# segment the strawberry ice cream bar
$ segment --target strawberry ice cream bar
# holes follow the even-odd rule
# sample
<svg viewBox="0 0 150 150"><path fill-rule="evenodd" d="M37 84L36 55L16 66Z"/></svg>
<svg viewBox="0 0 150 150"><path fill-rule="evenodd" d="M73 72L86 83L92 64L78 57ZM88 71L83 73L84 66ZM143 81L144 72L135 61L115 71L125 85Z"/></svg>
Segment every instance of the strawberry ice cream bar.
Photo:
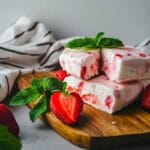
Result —
<svg viewBox="0 0 150 150"><path fill-rule="evenodd" d="M59 59L60 64L63 69L64 70L65 70L70 74L82 79L86 80L96 75L98 75L99 71L100 53L98 49L84 52L86 51L69 49L65 49L60 56Z"/></svg>
<svg viewBox="0 0 150 150"><path fill-rule="evenodd" d="M64 81L66 81L68 84L68 90L76 92L81 96L84 102L98 109L106 112L110 114L111 114L122 109L123 108L134 101L135 101L136 97L140 94L143 88L143 86L142 82L138 82L126 83L121 84L114 82L110 80L105 76L104 75L95 78L88 81L84 81L80 79L73 76L70 76L66 77Z"/></svg>
<svg viewBox="0 0 150 150"><path fill-rule="evenodd" d="M125 48L117 49L103 49L101 52L102 56L102 69L106 74L109 78L111 80L118 82L126 82L136 80L150 79L150 57L148 54L144 53L142 53L134 48L124 47Z"/></svg>

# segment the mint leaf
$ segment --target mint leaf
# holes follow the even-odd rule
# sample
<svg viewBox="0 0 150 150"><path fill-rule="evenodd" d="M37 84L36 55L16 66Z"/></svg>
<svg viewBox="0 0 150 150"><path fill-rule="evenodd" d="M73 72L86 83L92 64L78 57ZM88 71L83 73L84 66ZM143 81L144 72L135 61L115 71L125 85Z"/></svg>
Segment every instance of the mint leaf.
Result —
<svg viewBox="0 0 150 150"><path fill-rule="evenodd" d="M113 38L109 37L104 37L104 32L101 32L97 34L95 38L90 38L88 37L75 39L71 41L68 42L65 47L67 48L74 49L78 49L76 50L80 49L85 51L88 50L100 48L115 48L124 46L123 42L118 39Z"/></svg>
<svg viewBox="0 0 150 150"><path fill-rule="evenodd" d="M31 110L29 114L30 116L30 120L33 122L35 122L38 117L45 112L46 112L47 108L47 100L46 95L43 95L43 96L37 105Z"/></svg>
<svg viewBox="0 0 150 150"><path fill-rule="evenodd" d="M21 150L22 145L21 144L20 140L15 136L9 132L6 126L2 125L0 125L0 150Z"/></svg>
<svg viewBox="0 0 150 150"><path fill-rule="evenodd" d="M51 87L51 85L50 85L52 81L51 82L51 78L45 77L44 76L41 80L41 84L43 89L45 90L43 91L50 89Z"/></svg>
<svg viewBox="0 0 150 150"><path fill-rule="evenodd" d="M97 34L95 38L96 45L98 48L100 44L99 44L101 40L104 35L104 32L101 32Z"/></svg>
<svg viewBox="0 0 150 150"><path fill-rule="evenodd" d="M67 43L65 47L67 48L71 48L72 49L76 48L83 49L81 48L88 49L94 49L96 46L95 40L92 38L78 38L80 39L75 39Z"/></svg>
<svg viewBox="0 0 150 150"><path fill-rule="evenodd" d="M123 42L118 39L110 38L102 38L99 43L99 47L102 48L115 48L120 47L125 45L122 43Z"/></svg>
<svg viewBox="0 0 150 150"><path fill-rule="evenodd" d="M24 89L19 92L14 96L10 102L10 105L13 106L20 106L36 100L37 100L37 98L41 95L31 87Z"/></svg>
<svg viewBox="0 0 150 150"><path fill-rule="evenodd" d="M57 91L63 91L64 87L64 83L65 85L66 83L59 80L53 77L50 78L46 77L45 77L41 80L42 84L42 85L45 91L53 93Z"/></svg>
<svg viewBox="0 0 150 150"><path fill-rule="evenodd" d="M33 89L35 93L36 92L42 94L44 90L42 86L41 80L36 78L33 78L31 84L32 91Z"/></svg>
<svg viewBox="0 0 150 150"><path fill-rule="evenodd" d="M13 106L20 106L26 104L30 102L32 102L38 99L40 96L41 95L46 91L53 92L51 91L62 89L61 87L63 83L55 78L49 78L45 77L41 79L38 79L34 78L31 83L31 86L28 88L22 90L15 95L10 102L10 105Z"/></svg>

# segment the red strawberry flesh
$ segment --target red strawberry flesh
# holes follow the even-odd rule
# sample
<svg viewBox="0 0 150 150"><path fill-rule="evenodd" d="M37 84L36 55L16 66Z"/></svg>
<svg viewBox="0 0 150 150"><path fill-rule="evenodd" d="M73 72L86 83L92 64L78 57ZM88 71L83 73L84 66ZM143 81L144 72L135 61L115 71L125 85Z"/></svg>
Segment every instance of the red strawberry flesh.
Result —
<svg viewBox="0 0 150 150"><path fill-rule="evenodd" d="M68 94L67 95L60 92L58 92L54 93L51 97L50 103L50 107L52 111L56 116L57 117L62 121L67 124L73 124L78 121L77 120L83 107L83 102L81 98L78 94L74 93Z"/></svg>
<svg viewBox="0 0 150 150"><path fill-rule="evenodd" d="M55 72L55 77L59 80L63 81L65 77L69 76L68 75L66 71L62 70L59 70Z"/></svg>

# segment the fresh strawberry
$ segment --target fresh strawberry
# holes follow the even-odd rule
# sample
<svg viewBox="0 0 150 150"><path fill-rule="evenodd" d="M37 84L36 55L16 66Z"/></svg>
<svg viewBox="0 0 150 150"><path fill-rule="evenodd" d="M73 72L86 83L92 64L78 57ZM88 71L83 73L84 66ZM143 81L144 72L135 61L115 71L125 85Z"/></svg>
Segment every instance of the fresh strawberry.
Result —
<svg viewBox="0 0 150 150"><path fill-rule="evenodd" d="M0 124L5 125L7 126L9 131L14 134L17 135L19 134L19 127L16 121L14 116L8 107L2 104L0 104Z"/></svg>
<svg viewBox="0 0 150 150"><path fill-rule="evenodd" d="M142 99L142 105L145 109L149 109L150 111L150 85L148 85L146 89L144 91Z"/></svg>
<svg viewBox="0 0 150 150"><path fill-rule="evenodd" d="M55 72L55 77L60 80L63 81L66 76L68 76L66 71L62 70L59 70Z"/></svg>
<svg viewBox="0 0 150 150"><path fill-rule="evenodd" d="M57 92L53 94L52 94L50 102L50 108L51 110L56 116L57 117L62 121L67 124L71 124L69 125L76 123L78 119L81 112L83 108L83 102L81 98L78 94L75 93L65 94L61 92Z"/></svg>

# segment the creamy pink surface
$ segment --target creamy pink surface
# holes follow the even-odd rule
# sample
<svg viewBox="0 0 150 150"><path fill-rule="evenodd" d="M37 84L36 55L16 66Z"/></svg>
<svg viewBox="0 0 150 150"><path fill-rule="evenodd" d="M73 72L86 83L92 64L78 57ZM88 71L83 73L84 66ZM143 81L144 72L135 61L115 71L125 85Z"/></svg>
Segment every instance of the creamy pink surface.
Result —
<svg viewBox="0 0 150 150"><path fill-rule="evenodd" d="M134 101L135 101L136 97L140 94L143 89L143 85L142 82L141 82L123 83L121 84L108 80L109 79L105 76L100 76L90 80L86 81L83 80L75 77L73 76L67 76L64 81L66 81L68 84L68 90L77 92L83 98L84 102L96 108L111 114L123 108L127 105Z"/></svg>
<svg viewBox="0 0 150 150"><path fill-rule="evenodd" d="M101 68L106 74L109 78L111 80L118 82L126 82L136 80L150 79L150 57L148 54L144 53L141 52L133 48L129 47L123 47L125 48L117 49L103 49L101 52L102 65Z"/></svg>
<svg viewBox="0 0 150 150"><path fill-rule="evenodd" d="M65 49L60 56L59 59L60 64L63 70L65 70L70 74L75 76L86 80L94 76L99 74L100 55L100 51L98 50L87 51L87 52L79 50L75 50Z"/></svg>

